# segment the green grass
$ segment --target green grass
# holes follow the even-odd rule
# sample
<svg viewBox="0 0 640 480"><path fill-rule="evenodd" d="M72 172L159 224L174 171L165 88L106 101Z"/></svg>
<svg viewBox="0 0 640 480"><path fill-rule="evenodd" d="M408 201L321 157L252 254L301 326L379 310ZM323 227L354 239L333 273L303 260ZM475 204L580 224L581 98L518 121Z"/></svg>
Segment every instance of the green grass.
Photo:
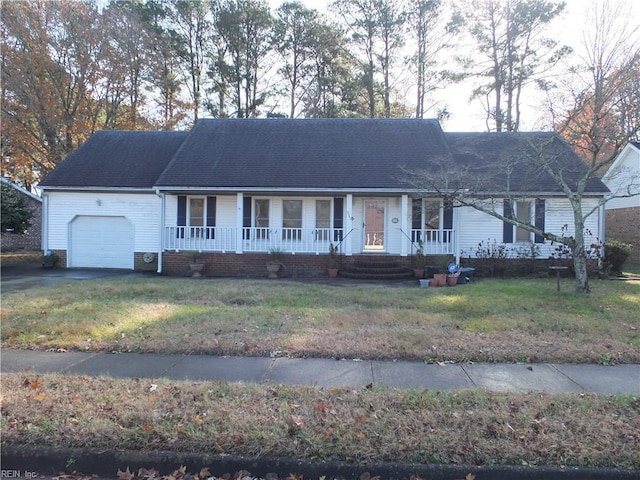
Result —
<svg viewBox="0 0 640 480"><path fill-rule="evenodd" d="M558 293L554 279L482 280L453 288L397 288L339 287L288 281L154 278L121 280L105 279L64 284L3 295L1 339L4 347L45 349L52 348L88 350L249 355L267 355L276 349L292 356L364 358L405 358L438 361L444 360L601 362L606 357L613 363L640 363L640 281L593 281L593 292L588 295L574 293L571 280L564 280Z"/></svg>

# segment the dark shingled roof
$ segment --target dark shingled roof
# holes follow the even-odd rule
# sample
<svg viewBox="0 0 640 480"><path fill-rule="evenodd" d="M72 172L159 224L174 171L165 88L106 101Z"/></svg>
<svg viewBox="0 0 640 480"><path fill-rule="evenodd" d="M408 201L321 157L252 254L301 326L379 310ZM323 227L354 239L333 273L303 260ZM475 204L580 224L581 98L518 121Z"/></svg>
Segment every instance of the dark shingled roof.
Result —
<svg viewBox="0 0 640 480"><path fill-rule="evenodd" d="M73 152L39 184L44 187L96 187L151 188L154 184L188 134L188 132L117 131L97 131L86 142Z"/></svg>
<svg viewBox="0 0 640 480"><path fill-rule="evenodd" d="M542 151L545 157L561 165L564 177L574 182L584 173L585 165L571 147L553 133L443 133L437 120L407 119L200 119L190 132L101 131L94 134L40 183L44 187L122 188L209 189L317 190L416 190L405 172L418 171L434 172L451 167L460 172L459 183L467 183L462 172L474 171L493 182L485 191L505 191L507 164L512 159L511 191L551 193L562 191L553 179L520 160L538 155L536 146L545 145ZM609 191L595 176L587 186L587 192L600 193ZM478 189L479 182L461 187Z"/></svg>
<svg viewBox="0 0 640 480"><path fill-rule="evenodd" d="M186 187L324 189L390 189L408 187L401 180L401 167L416 168L424 166L428 159L450 157L440 124L435 120L398 119L204 119L198 121L182 146L158 181L156 186L171 187Z"/></svg>
<svg viewBox="0 0 640 480"><path fill-rule="evenodd" d="M540 168L540 158L551 164L554 171L559 172L570 187L575 190L578 180L584 177L587 167L583 160L563 139L553 132L488 132L474 133L444 133L451 150L455 163L461 170L470 167L486 178L487 190L497 192L506 190L508 183L510 192L527 192L558 193L562 191L556 180ZM588 181L586 192L593 193L608 193L607 187L595 176Z"/></svg>

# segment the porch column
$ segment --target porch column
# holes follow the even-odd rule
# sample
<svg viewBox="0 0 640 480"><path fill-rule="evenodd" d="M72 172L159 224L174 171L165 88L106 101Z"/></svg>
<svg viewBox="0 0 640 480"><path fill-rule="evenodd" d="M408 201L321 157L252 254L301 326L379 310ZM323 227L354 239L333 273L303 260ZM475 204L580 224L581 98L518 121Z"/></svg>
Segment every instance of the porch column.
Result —
<svg viewBox="0 0 640 480"><path fill-rule="evenodd" d="M241 193L237 193L237 200L236 225L236 254L243 254L243 193L239 192Z"/></svg>
<svg viewBox="0 0 640 480"><path fill-rule="evenodd" d="M346 216L344 224L344 234L343 234L346 238L344 246L345 255L350 256L352 255L352 250L351 233L353 229L353 194L346 194Z"/></svg>
<svg viewBox="0 0 640 480"><path fill-rule="evenodd" d="M403 194L401 198L401 214L400 219L401 239L401 243L400 256L407 256L408 254L410 238L411 238L411 233L409 229L408 215L409 209L409 198L407 194Z"/></svg>
<svg viewBox="0 0 640 480"><path fill-rule="evenodd" d="M157 255L157 273L161 275L163 268L163 254L165 239L165 229L166 221L165 223L166 207L166 194L162 193L157 189L156 193L160 198L160 236L158 250Z"/></svg>
<svg viewBox="0 0 640 480"><path fill-rule="evenodd" d="M458 208L453 208L453 223L452 227L453 243L455 261L456 265L460 266L461 255L460 257L459 238L459 234L458 236L459 231L460 213L460 207L456 207Z"/></svg>

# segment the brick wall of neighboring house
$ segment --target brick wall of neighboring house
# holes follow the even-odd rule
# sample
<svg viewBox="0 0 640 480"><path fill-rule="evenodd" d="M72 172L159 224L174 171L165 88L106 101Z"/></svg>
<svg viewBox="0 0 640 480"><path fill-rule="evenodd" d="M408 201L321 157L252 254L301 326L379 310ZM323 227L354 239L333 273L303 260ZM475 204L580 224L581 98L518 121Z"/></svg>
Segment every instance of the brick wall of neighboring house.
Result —
<svg viewBox="0 0 640 480"><path fill-rule="evenodd" d="M5 233L1 233L1 251L29 250L36 251L41 249L41 234L42 202L35 199L18 191L17 193L22 197L28 209L32 212L32 216L30 220L30 225L25 234Z"/></svg>
<svg viewBox="0 0 640 480"><path fill-rule="evenodd" d="M633 245L632 253L629 260L635 263L640 263L640 208L636 207L630 208L606 210L606 238L618 240Z"/></svg>

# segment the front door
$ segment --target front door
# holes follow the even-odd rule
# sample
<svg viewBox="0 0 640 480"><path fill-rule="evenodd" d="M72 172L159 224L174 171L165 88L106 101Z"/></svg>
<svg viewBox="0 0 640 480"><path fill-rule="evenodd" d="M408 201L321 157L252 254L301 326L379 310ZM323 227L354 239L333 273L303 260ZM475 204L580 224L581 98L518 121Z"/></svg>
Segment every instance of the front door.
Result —
<svg viewBox="0 0 640 480"><path fill-rule="evenodd" d="M364 251L368 251L372 252L385 250L385 212L386 202L383 200L364 200Z"/></svg>

